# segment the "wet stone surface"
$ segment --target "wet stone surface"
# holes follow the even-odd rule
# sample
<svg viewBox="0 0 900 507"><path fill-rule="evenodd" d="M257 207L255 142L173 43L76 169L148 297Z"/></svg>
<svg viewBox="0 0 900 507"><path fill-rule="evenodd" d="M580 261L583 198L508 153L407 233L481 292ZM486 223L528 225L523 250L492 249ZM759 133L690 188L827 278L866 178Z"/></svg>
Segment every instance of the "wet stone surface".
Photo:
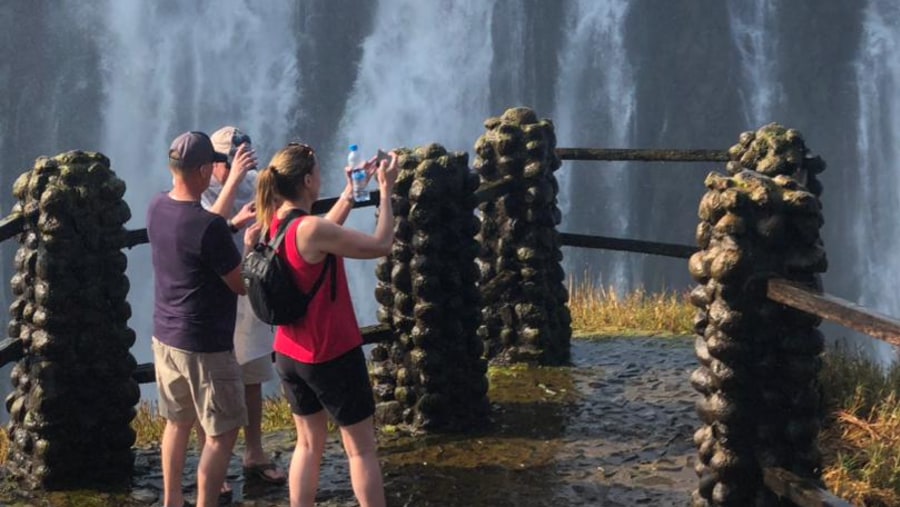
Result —
<svg viewBox="0 0 900 507"><path fill-rule="evenodd" d="M381 434L379 442L389 506L665 506L686 506L697 481L693 468L696 453L691 437L699 425L693 406L696 395L689 383L689 374L696 366L691 340L680 338L615 338L598 340L573 339L571 368L514 368L491 371L492 426L482 431L465 435L404 436L397 433ZM129 495L93 495L89 501L76 501L73 492L26 500L7 493L7 505L117 505L138 506L159 505L161 478L158 450L140 450L138 454L134 487ZM345 459L337 435L332 436L323 461L318 505L333 507L355 506ZM238 449L228 475L234 488L233 505L249 507L289 506L286 486L272 486L245 480L241 474ZM267 435L265 445L283 466L288 464L294 435L285 432ZM184 484L189 499L195 496L196 453L189 455L190 472Z"/></svg>

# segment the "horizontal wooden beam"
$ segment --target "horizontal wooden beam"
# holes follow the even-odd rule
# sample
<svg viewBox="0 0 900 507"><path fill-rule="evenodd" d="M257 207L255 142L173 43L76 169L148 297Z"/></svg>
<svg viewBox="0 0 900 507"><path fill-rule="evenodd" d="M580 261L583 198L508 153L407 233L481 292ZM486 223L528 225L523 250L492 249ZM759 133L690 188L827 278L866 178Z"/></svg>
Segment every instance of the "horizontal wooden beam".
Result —
<svg viewBox="0 0 900 507"><path fill-rule="evenodd" d="M385 325L373 325L369 326L364 326L360 328L363 338L364 344L371 344L391 340L393 335L389 327ZM155 371L153 363L143 363L138 365L133 373L132 378L140 384L155 382Z"/></svg>
<svg viewBox="0 0 900 507"><path fill-rule="evenodd" d="M12 362L17 361L24 356L24 350L23 343L20 338L7 338L0 342L0 367Z"/></svg>
<svg viewBox="0 0 900 507"><path fill-rule="evenodd" d="M139 229L135 230L127 230L124 247L131 248L137 245L148 243L149 241L146 229ZM338 197L320 199L314 203L312 209L312 214L326 214L337 201ZM368 207L377 205L380 198L380 191L372 191L368 200L359 202L354 202L354 208Z"/></svg>
<svg viewBox="0 0 900 507"><path fill-rule="evenodd" d="M837 497L826 490L822 489L811 480L802 478L784 469L771 467L763 469L764 484L775 494L781 498L787 499L798 507L854 507L851 503Z"/></svg>
<svg viewBox="0 0 900 507"><path fill-rule="evenodd" d="M640 161L663 162L725 162L729 160L727 151L722 150L692 149L681 150L675 149L609 149L587 148L557 148L556 152L559 158L563 160L602 161Z"/></svg>
<svg viewBox="0 0 900 507"><path fill-rule="evenodd" d="M315 215L321 215L327 213L337 201L340 197L332 197L318 200L313 204L311 213ZM380 191L376 190L371 191L368 201L354 202L354 208L377 206L380 200Z"/></svg>
<svg viewBox="0 0 900 507"><path fill-rule="evenodd" d="M18 213L14 213L7 216L0 220L0 242L4 241L22 232L24 227L24 219L22 215Z"/></svg>
<svg viewBox="0 0 900 507"><path fill-rule="evenodd" d="M364 326L360 328L364 344L371 344L381 342L389 341L393 339L393 334L389 326L381 324L378 325Z"/></svg>
<svg viewBox="0 0 900 507"><path fill-rule="evenodd" d="M856 304L828 294L822 294L802 285L782 279L770 279L768 282L767 297L772 300L861 332L896 346L900 346L900 321L886 315L867 309Z"/></svg>
<svg viewBox="0 0 900 507"><path fill-rule="evenodd" d="M515 180L509 177L504 177L504 178L494 181L484 183L474 192L478 203L483 203L493 200L507 192Z"/></svg>
<svg viewBox="0 0 900 507"><path fill-rule="evenodd" d="M635 252L656 255L679 258L689 258L699 248L686 245L654 242L638 240L583 235L568 233L560 233L560 240L562 245L567 246Z"/></svg>

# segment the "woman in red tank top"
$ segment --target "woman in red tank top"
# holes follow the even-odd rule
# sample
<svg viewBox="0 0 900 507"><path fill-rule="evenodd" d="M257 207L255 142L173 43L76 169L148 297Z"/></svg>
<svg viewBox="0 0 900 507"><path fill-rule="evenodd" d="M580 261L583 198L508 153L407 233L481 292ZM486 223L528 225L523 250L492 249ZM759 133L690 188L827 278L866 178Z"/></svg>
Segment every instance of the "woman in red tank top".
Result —
<svg viewBox="0 0 900 507"><path fill-rule="evenodd" d="M383 161L376 167L374 159L364 165L369 177L376 174L380 192L380 210L374 234L369 235L342 226L353 205L348 167L346 189L325 217L303 216L292 221L278 254L291 268L293 280L302 291L309 293L324 269L335 269L336 273L325 273L322 284L309 304L306 316L291 324L278 327L275 338L276 366L293 413L297 434L297 442L288 474L291 506L313 506L318 485L319 469L327 436L327 421L329 413L338 424L349 460L352 488L361 506L384 507L385 501L373 422L374 400L362 348L362 340L349 294L343 258L370 259L388 255L393 239L393 216L390 198L397 175L397 156L391 152L389 161ZM315 151L307 145L292 143L274 155L269 165L259 173L257 184L257 218L264 230L275 231L286 215L296 208L309 213L320 192L322 177ZM325 261L329 253L337 258L333 268Z"/></svg>

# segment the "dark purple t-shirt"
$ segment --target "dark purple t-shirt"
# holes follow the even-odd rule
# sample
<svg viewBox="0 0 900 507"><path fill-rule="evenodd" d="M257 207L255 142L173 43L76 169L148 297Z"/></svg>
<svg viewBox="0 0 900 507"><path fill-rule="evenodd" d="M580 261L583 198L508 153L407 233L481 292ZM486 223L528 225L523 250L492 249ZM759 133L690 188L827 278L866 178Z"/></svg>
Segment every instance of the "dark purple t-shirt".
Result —
<svg viewBox="0 0 900 507"><path fill-rule="evenodd" d="M165 193L159 193L150 203L147 216L147 226L155 278L154 336L163 343L179 349L195 352L218 352L232 350L237 298L221 277L240 265L241 256L234 244L232 234L223 218L204 209L199 202L175 201Z"/></svg>

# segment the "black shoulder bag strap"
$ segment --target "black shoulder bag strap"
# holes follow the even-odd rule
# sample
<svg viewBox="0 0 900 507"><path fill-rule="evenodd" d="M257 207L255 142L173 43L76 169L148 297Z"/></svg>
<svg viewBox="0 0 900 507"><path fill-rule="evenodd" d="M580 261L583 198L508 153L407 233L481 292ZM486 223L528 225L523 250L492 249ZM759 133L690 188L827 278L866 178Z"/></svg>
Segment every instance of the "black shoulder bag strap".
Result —
<svg viewBox="0 0 900 507"><path fill-rule="evenodd" d="M274 255L286 236L289 226L293 221L308 214L305 211L294 208L286 215L279 225L276 236L269 243L270 250L267 255ZM336 263L335 256L330 253L327 254L323 268L308 296L311 301L323 283L326 272L330 267L332 275L331 298L333 302L336 298L337 275L336 277Z"/></svg>
<svg viewBox="0 0 900 507"><path fill-rule="evenodd" d="M281 244L288 230L289 225L296 219L308 214L305 211L294 208L286 215L279 225L277 232L274 238L269 241L269 246L273 254Z"/></svg>

